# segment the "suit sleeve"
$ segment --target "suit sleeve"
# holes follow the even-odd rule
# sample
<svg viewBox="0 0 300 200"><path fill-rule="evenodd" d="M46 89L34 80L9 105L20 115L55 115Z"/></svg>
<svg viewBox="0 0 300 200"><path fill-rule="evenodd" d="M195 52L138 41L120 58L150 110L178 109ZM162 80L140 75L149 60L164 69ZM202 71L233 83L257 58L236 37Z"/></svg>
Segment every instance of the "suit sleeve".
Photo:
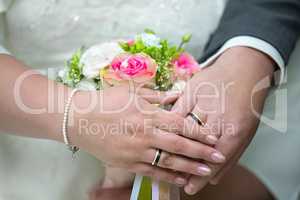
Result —
<svg viewBox="0 0 300 200"><path fill-rule="evenodd" d="M0 0L0 54L9 54L9 52L5 47L5 25L4 27L5 21L5 13L9 7L12 3L12 0Z"/></svg>
<svg viewBox="0 0 300 200"><path fill-rule="evenodd" d="M4 40L5 42L4 31L4 18L3 14L0 13L0 54L9 54L8 50L6 49L4 45L5 44Z"/></svg>
<svg viewBox="0 0 300 200"><path fill-rule="evenodd" d="M300 32L300 0L228 0L223 16L217 29L210 39L205 49L205 51L201 61L204 61L210 57L224 45L226 41L238 36L251 36L265 41L275 47L281 55L286 65L298 39Z"/></svg>

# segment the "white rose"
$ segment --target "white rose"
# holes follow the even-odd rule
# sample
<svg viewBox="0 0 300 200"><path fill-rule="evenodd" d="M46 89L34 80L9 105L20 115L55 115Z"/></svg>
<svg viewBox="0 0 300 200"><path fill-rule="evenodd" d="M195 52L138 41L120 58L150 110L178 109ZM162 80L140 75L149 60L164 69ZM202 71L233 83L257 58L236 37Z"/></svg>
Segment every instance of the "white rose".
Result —
<svg viewBox="0 0 300 200"><path fill-rule="evenodd" d="M123 51L117 42L107 42L109 43L104 43L97 45L93 46L85 51L81 58L80 63L84 65L83 70L83 75L87 78L94 78L98 76L101 69L109 65L114 58L114 57L123 52Z"/></svg>

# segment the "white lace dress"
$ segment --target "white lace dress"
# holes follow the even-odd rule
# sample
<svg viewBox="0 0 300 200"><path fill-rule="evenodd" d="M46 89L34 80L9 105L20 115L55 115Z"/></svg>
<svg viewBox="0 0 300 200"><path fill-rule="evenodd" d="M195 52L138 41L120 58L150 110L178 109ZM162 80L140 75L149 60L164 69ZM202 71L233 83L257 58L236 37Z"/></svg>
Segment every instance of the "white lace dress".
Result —
<svg viewBox="0 0 300 200"><path fill-rule="evenodd" d="M178 43L183 33L193 33L193 40L189 49L196 57L200 56L206 42L216 27L223 10L225 0L108 0L17 0L13 1L7 0L0 0L0 40L1 44L0 51L6 50L33 68L45 68L62 66L64 62L74 51L83 45L87 46L104 41L121 38L127 38L147 28L153 29L159 34ZM4 135L0 135L0 199L11 200L42 200L57 200L86 199L88 190L103 176L103 170L100 162L88 155L81 152L76 160L72 161L71 157L65 146L56 142Z"/></svg>

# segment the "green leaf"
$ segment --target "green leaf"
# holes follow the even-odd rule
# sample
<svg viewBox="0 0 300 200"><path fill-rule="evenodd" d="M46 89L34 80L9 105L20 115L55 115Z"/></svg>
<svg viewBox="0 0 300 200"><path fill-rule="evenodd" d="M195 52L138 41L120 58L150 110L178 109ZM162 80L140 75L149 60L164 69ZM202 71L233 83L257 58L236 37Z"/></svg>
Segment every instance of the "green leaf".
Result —
<svg viewBox="0 0 300 200"><path fill-rule="evenodd" d="M130 49L130 47L128 43L126 42L119 42L119 46L126 52L128 52Z"/></svg>
<svg viewBox="0 0 300 200"><path fill-rule="evenodd" d="M185 34L182 38L182 42L185 43L189 43L192 37L192 34Z"/></svg>
<svg viewBox="0 0 300 200"><path fill-rule="evenodd" d="M146 33L156 35L156 33L152 30L148 28L147 28L143 31Z"/></svg>
<svg viewBox="0 0 300 200"><path fill-rule="evenodd" d="M83 66L84 65L80 64L80 60L84 50L85 49L81 48L75 52L69 61L67 61L66 66L68 70L67 78L67 82L71 84L70 86L73 87L75 87L84 77L82 73Z"/></svg>

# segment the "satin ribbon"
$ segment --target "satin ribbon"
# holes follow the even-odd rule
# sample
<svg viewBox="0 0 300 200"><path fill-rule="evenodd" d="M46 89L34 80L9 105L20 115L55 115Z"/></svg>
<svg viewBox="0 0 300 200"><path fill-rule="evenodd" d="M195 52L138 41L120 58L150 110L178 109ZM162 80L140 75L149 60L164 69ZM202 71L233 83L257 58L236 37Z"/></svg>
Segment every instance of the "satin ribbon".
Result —
<svg viewBox="0 0 300 200"><path fill-rule="evenodd" d="M140 175L136 175L134 181L133 187L131 195L130 200L138 200L139 193L141 188L143 178L144 177Z"/></svg>
<svg viewBox="0 0 300 200"><path fill-rule="evenodd" d="M139 195L141 188L143 180L143 176L139 175L136 175L134 181L133 188L131 194L130 200L138 200ZM152 181L151 186L152 184L152 200L159 200L159 182L157 181Z"/></svg>

